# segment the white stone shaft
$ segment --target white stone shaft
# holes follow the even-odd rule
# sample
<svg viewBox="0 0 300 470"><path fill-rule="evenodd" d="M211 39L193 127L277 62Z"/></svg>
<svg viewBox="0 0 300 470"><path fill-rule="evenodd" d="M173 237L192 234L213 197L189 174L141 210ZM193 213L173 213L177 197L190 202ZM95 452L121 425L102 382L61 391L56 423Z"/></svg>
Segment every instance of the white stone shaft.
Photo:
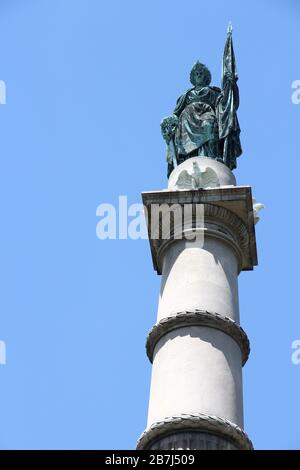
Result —
<svg viewBox="0 0 300 470"><path fill-rule="evenodd" d="M148 421L148 426L155 422L162 421L167 417L183 414L202 413L224 417L243 428L242 376L242 361L240 348L232 338L223 332L213 328L194 326L174 330L161 338L155 347L152 374ZM239 319L237 278L238 274L238 262L235 251L227 243L209 236L204 239L205 244L182 240L174 241L166 250L163 262L162 278L157 321L185 310L206 310L230 317L238 323Z"/></svg>

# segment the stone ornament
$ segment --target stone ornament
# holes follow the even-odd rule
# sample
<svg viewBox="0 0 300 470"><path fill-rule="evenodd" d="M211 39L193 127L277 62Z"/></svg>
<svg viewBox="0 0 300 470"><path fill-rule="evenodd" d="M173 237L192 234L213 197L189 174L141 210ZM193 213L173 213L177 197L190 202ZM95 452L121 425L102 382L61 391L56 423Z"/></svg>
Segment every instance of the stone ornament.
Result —
<svg viewBox="0 0 300 470"><path fill-rule="evenodd" d="M164 318L152 328L147 337L146 346L147 355L151 363L153 362L155 347L161 338L169 332L175 329L182 328L189 326L196 326L209 327L217 329L232 337L240 347L242 356L242 365L244 365L248 359L250 351L250 344L247 336L243 329L233 320L229 317L206 311L196 310L191 312L187 311L178 313L168 317Z"/></svg>
<svg viewBox="0 0 300 470"><path fill-rule="evenodd" d="M261 203L257 203L255 198L252 199L253 203L253 207L254 219L254 224L257 224L260 219L259 214L259 212L260 210L265 208L265 205Z"/></svg>
<svg viewBox="0 0 300 470"><path fill-rule="evenodd" d="M137 450L147 449L151 449L152 444L154 444L156 440L167 434L172 434L185 429L189 430L206 431L211 432L229 439L236 448L240 450L253 450L253 446L252 443L245 432L238 426L226 419L220 417L198 413L196 414L189 414L169 417L160 422L153 423L148 429L146 429L139 439L137 445Z"/></svg>
<svg viewBox="0 0 300 470"><path fill-rule="evenodd" d="M236 181L235 177L228 167L216 160L208 157L191 157L176 167L169 176L168 187L169 190L177 190L204 189L220 187L232 187L236 185Z"/></svg>

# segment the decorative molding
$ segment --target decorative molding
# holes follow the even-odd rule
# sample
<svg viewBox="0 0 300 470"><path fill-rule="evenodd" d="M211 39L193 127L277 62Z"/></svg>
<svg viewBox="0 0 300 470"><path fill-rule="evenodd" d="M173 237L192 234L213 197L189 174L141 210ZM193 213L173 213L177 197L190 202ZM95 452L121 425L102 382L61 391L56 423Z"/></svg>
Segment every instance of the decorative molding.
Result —
<svg viewBox="0 0 300 470"><path fill-rule="evenodd" d="M246 250L249 244L249 235L248 230L244 222L235 214L231 211L223 207L217 205L209 204L204 204L204 216L214 221L221 221L223 225L228 226L236 237L242 251Z"/></svg>
<svg viewBox="0 0 300 470"><path fill-rule="evenodd" d="M214 239L218 239L222 242L230 246L236 255L238 266L238 274L241 270L243 265L243 259L244 255L236 238L228 231L227 233L224 229L224 224L221 229L216 223L212 224L207 219L204 228L186 228L183 232L181 228L183 236L179 239L184 239L184 235L193 232L195 235L195 239L202 231L202 236L206 238L210 237ZM164 255L169 246L174 243L177 239L174 235L173 231L170 238L161 240L157 244L157 249L156 256L157 266L162 267L163 263Z"/></svg>
<svg viewBox="0 0 300 470"><path fill-rule="evenodd" d="M236 243L243 254L246 254L249 244L249 235L248 230L243 220L234 213L224 207L212 204L205 203L201 205L204 207L203 216L204 230L216 228L213 230L208 230L226 240L231 239L232 242ZM161 233L161 229L162 221L160 220L154 233L156 238L154 238L153 242L156 246L158 258L161 258L161 254L164 250L166 245L168 245L179 239L184 239L185 232L189 232L192 230L199 230L196 224L197 222L196 218L194 214L191 220L187 220L187 226L186 228L183 221L180 226L172 224L170 228L170 237L165 239L159 238L159 233ZM184 204L181 203L177 206L181 206L183 211ZM194 206L194 202L190 203ZM161 260L159 262L161 265Z"/></svg>
<svg viewBox="0 0 300 470"><path fill-rule="evenodd" d="M178 239L177 234L181 234L184 241L184 234L189 232L193 226L195 230L205 231L204 236L218 238L225 243L230 243L236 254L242 270L252 270L257 263L257 258L251 188L247 186L235 186L233 187L222 187L207 189L173 191L165 190L142 193L146 216L153 266L159 275L162 271L162 264L165 250ZM162 216L151 218L152 207L169 206L171 213L173 205L184 207L188 204L192 206L193 218L180 226L171 227L170 236L166 239L161 238ZM191 224L197 211L195 207L203 205L204 219L204 224L200 223Z"/></svg>
<svg viewBox="0 0 300 470"><path fill-rule="evenodd" d="M156 345L161 338L168 333L176 329L191 326L197 326L214 328L219 330L232 337L240 347L242 355L242 365L244 365L249 357L250 349L250 345L249 340L244 330L233 320L227 316L223 316L217 313L200 310L196 310L192 311L183 311L162 319L151 329L147 337L146 346L147 356L152 364L154 351Z"/></svg>
<svg viewBox="0 0 300 470"><path fill-rule="evenodd" d="M137 450L150 449L161 438L174 433L188 431L208 432L226 439L229 441L240 450L253 450L253 446L252 443L245 432L238 426L227 419L215 416L198 413L196 414L183 414L178 416L174 416L166 418L163 421L154 423L142 433L137 444Z"/></svg>
<svg viewBox="0 0 300 470"><path fill-rule="evenodd" d="M170 228L170 237L165 239L159 238L158 235L161 231L161 219L156 229L156 238L152 239L153 244L156 248L157 265L161 268L165 250L175 241L179 239L184 239L185 233L201 231L204 231L204 236L218 238L224 242L231 245L232 249L236 252L239 266L239 272L242 268L244 256L247 256L247 252L249 245L249 235L247 227L241 218L231 211L223 207L212 204L204 203L203 220L203 227L200 228L196 226L197 221L194 214L191 220L187 220L187 226L184 225L184 221L180 226L172 224ZM184 205L181 202L182 211ZM193 201L192 205L196 205Z"/></svg>

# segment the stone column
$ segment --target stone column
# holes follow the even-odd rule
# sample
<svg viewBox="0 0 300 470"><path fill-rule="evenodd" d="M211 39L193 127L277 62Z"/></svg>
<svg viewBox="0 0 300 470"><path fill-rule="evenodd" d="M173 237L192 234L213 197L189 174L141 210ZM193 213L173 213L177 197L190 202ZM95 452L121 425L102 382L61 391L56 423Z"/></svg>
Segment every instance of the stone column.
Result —
<svg viewBox="0 0 300 470"><path fill-rule="evenodd" d="M143 200L146 210L150 244L154 268L162 276L157 319L147 338L147 354L153 365L147 428L138 441L138 449L252 449L251 442L243 430L243 410L242 367L249 357L249 341L239 322L238 275L241 270L251 270L257 262L251 188L247 186L236 186L234 176L225 165L210 159L197 157L186 161L175 170L170 178L169 190L143 193ZM218 177L209 187L198 189L178 189L176 182L181 171L190 167L196 161L204 175L210 167ZM167 237L164 231L171 212L171 232ZM157 219L158 207L161 215ZM178 216L181 208L183 217Z"/></svg>

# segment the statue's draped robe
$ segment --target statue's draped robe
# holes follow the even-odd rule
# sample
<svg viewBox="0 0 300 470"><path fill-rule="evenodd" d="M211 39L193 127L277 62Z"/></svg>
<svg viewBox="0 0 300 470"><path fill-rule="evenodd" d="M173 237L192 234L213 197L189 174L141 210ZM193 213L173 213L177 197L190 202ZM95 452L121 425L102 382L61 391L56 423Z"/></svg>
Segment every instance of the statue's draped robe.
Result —
<svg viewBox="0 0 300 470"><path fill-rule="evenodd" d="M227 80L225 76L223 79L223 89L207 86L199 89L193 88L186 91L177 101L174 113L178 116L179 120L174 139L176 149L178 164L194 155L206 156L222 160L231 169L236 168L236 158L241 155L242 151L239 137L240 129L236 113L239 105L239 91L235 80ZM172 161L168 158L169 163Z"/></svg>
<svg viewBox="0 0 300 470"><path fill-rule="evenodd" d="M218 125L216 111L216 106L221 93L220 88L207 86L198 89L194 88L190 89L177 100L177 104L174 113L178 116L179 120L175 135L175 143L179 160L189 158L190 154L195 155L195 150L206 147L206 153L213 158L217 158L219 154L217 143L218 139ZM214 142L214 146L204 145L210 143ZM201 156L201 151L196 153Z"/></svg>

